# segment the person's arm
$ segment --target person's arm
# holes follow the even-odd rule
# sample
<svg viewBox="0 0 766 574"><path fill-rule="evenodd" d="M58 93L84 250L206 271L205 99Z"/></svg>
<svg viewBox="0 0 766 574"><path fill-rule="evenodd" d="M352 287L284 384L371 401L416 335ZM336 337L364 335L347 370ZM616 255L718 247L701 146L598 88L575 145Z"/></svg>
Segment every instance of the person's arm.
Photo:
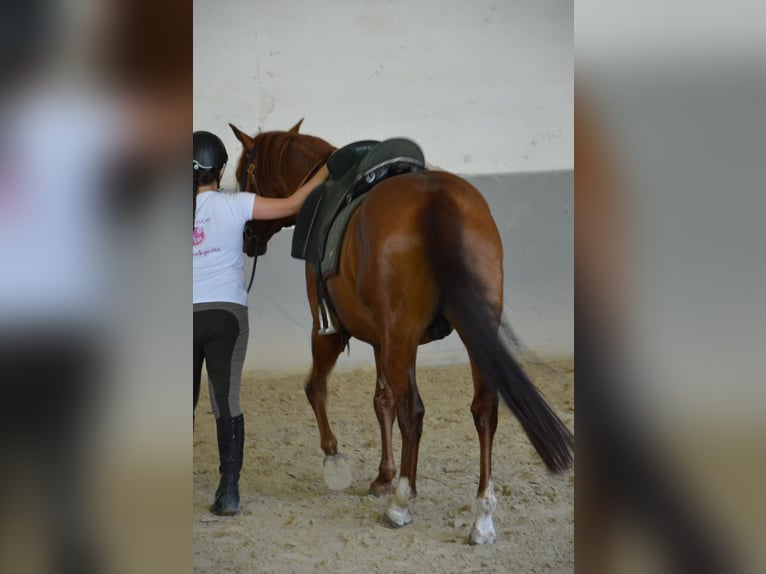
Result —
<svg viewBox="0 0 766 574"><path fill-rule="evenodd" d="M316 174L290 196L286 198L267 198L257 195L253 203L252 219L261 220L269 220L278 219L296 214L300 209L311 191L328 178L329 174L328 167L324 164Z"/></svg>

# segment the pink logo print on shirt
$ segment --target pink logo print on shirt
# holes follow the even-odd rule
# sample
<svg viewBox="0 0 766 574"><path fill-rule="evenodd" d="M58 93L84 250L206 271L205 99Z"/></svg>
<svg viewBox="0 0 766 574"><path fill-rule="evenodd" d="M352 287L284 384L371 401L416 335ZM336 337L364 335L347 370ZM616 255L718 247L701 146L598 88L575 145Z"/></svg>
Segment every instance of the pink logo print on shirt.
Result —
<svg viewBox="0 0 766 574"><path fill-rule="evenodd" d="M204 227L193 227L193 246L195 247L203 243L205 239Z"/></svg>

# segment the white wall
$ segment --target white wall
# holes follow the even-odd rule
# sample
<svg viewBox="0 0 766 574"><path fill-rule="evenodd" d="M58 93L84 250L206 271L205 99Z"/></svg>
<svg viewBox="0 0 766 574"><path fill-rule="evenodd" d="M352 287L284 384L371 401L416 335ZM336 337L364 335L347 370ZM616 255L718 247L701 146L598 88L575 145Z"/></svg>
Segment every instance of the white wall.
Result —
<svg viewBox="0 0 766 574"><path fill-rule="evenodd" d="M340 146L354 140L405 135L423 146L428 161L452 171L476 174L573 169L573 2L569 0L393 0L374 2L343 0L194 0L194 128L210 130L222 136L233 158L241 150L226 124L230 121L247 131L287 129L301 117L305 117L304 130ZM233 185L233 169L228 170L226 182Z"/></svg>
<svg viewBox="0 0 766 574"><path fill-rule="evenodd" d="M469 179L487 196L505 247L506 307L517 333L535 353L564 356L573 352L572 178L573 160L573 4L571 0L409 0L367 2L336 0L195 0L194 79L194 129L207 129L222 136L232 158L223 185L234 188L234 164L242 149L227 126L230 121L246 131L287 129L305 115L302 132L317 135L337 145L368 138L381 139L399 135L413 138L423 147L427 160L448 170L477 176ZM268 254L259 261L254 293L250 295L251 336L246 368L301 368L309 362L309 317L302 262L289 258L291 231L284 231L271 240ZM456 335L420 348L418 364L466 361L465 351ZM343 357L338 365L372 364L372 354L364 343L353 341L351 355Z"/></svg>

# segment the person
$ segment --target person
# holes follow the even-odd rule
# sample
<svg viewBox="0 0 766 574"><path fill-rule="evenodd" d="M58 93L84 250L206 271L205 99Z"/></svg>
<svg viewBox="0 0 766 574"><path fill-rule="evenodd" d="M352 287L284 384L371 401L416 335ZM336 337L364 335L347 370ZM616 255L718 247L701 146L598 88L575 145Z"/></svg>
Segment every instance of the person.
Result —
<svg viewBox="0 0 766 574"><path fill-rule="evenodd" d="M215 416L220 463L220 480L211 509L215 515L236 515L239 507L238 482L243 458L244 436L244 418L240 405L240 386L249 330L242 247L243 225L250 219L269 220L283 218L297 213L310 192L329 176L325 165L292 195L286 198L268 198L249 193L228 193L220 191L220 184L228 159L224 144L214 133L196 130L193 135L194 206L193 245L193 266L194 412L198 401L203 361L207 369L212 410Z"/></svg>

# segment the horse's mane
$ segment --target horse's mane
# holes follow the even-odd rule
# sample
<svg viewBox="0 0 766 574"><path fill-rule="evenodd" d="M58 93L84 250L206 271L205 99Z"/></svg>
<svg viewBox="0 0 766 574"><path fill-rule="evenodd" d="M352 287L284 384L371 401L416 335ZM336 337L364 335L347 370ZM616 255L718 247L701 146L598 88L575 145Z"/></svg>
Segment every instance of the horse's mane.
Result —
<svg viewBox="0 0 766 574"><path fill-rule="evenodd" d="M317 165L326 160L335 148L325 141L317 137L291 132L262 132L253 138L256 151L254 162L255 166L255 172L260 188L266 196L279 197L286 197L295 191L304 176Z"/></svg>

